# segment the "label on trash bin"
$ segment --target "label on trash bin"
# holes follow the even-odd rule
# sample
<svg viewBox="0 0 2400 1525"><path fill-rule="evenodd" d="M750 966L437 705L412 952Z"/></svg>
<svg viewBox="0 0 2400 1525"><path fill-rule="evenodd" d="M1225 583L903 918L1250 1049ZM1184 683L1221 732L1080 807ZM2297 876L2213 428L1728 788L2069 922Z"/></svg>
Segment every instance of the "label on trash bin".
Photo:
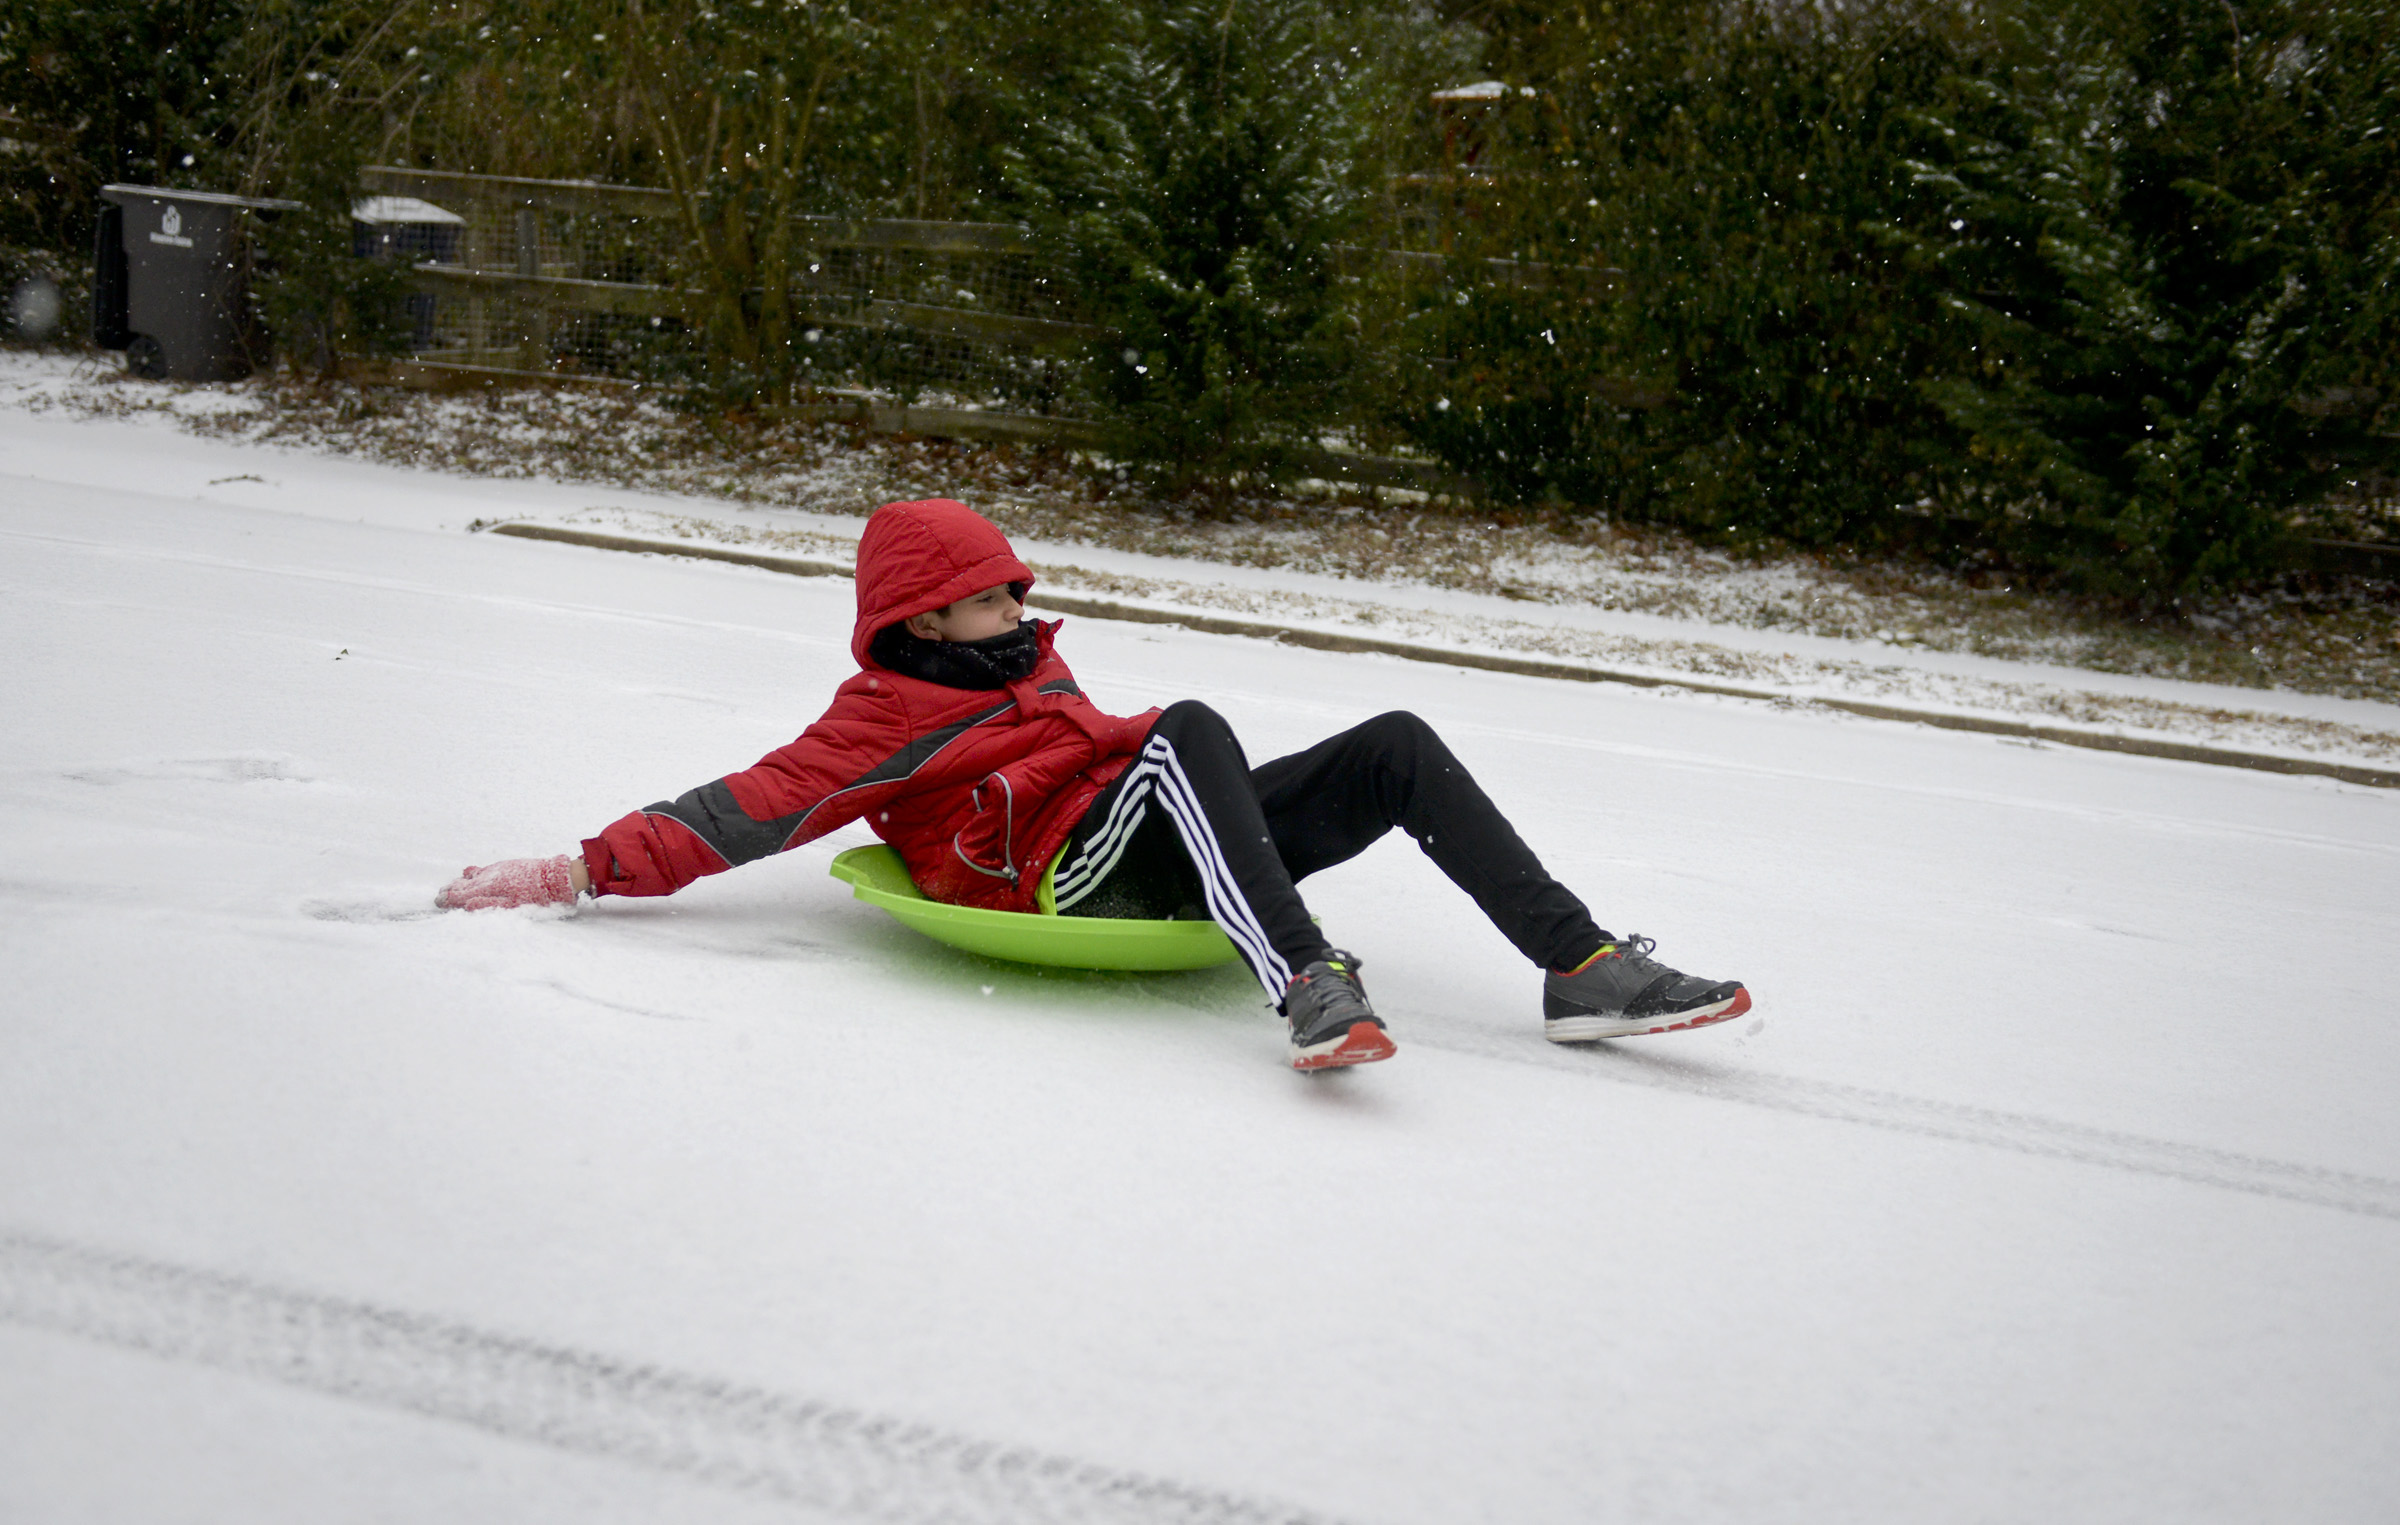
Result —
<svg viewBox="0 0 2400 1525"><path fill-rule="evenodd" d="M183 248L193 248L193 239L179 235L182 222L179 209L170 204L163 211L160 231L154 231L149 236L151 242Z"/></svg>

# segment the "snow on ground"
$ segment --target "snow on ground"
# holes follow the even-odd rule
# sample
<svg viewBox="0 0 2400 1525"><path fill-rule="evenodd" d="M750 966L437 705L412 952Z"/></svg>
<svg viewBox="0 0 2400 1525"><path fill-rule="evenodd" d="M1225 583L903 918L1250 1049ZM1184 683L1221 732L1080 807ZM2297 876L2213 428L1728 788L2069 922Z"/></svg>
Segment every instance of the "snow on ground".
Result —
<svg viewBox="0 0 2400 1525"><path fill-rule="evenodd" d="M2214 671L2233 659L2188 642L2147 649L2132 631L2035 636L2033 611L1989 605L1983 595L1875 597L1796 560L1749 568L1712 554L1650 555L1443 518L1444 533L1332 511L1285 526L1174 524L1062 505L1057 482L1033 494L995 481L952 482L927 458L896 474L891 440L856 448L811 436L747 459L683 459L666 420L623 400L559 399L529 412L461 399L387 398L350 426L322 399L243 388L137 388L50 357L0 356L0 438L28 474L55 481L179 490L268 506L315 499L331 481L363 489L360 508L386 522L468 526L456 508L643 536L847 558L865 507L887 496L964 495L1014 526L1048 587L1178 613L1221 614L1440 649L1558 660L1664 681L1733 686L1795 703L1858 702L2386 769L2400 766L2400 711L2380 674L2391 636L2293 618L2252 655L2268 667L2297 662L2315 693L2163 678L2155 670ZM427 476L330 472L341 449L419 461L465 460L487 478L476 492L426 494ZM605 405L625 415L614 429L585 414ZM540 480L546 472L577 478L575 487Z"/></svg>
<svg viewBox="0 0 2400 1525"><path fill-rule="evenodd" d="M2286 690L2258 690L1673 618L1573 602L1528 605L1502 597L1400 582L1370 584L1303 572L1195 561L1072 543L1022 539L1031 563L1052 591L1094 593L1144 609L1172 614L1233 615L1289 627L1403 643L1431 650L1550 660L1666 683L1725 686L1788 703L1864 701L1933 716L1999 718L2105 735L2187 743L2387 770L2400 763L2400 705ZM675 508L598 506L527 521L633 534L653 542L803 552L847 563L855 545L858 521L816 512L684 504Z"/></svg>
<svg viewBox="0 0 2400 1525"><path fill-rule="evenodd" d="M1309 1080L1282 1070L1279 1028L1239 970L1156 977L1040 973L939 949L852 900L824 869L856 829L663 900L481 916L431 914L430 893L463 863L565 849L621 812L744 765L812 719L846 666L849 584L456 532L468 520L570 513L611 501L590 489L464 481L200 442L163 429L0 417L0 765L17 865L0 889L0 1519L1336 1519L1362 1521L2390 1519L2399 1500L2400 1042L2383 1008L2400 975L2400 793L1846 719L1812 711L1296 650L1154 626L1070 620L1065 648L1104 707L1205 697L1265 756L1396 706L1430 718L1608 926L1654 934L1673 963L1750 982L1760 1014L1716 1030L1569 1051L1540 1040L1535 977L1404 842L1309 882L1312 905L1364 966L1402 1048L1390 1064Z"/></svg>

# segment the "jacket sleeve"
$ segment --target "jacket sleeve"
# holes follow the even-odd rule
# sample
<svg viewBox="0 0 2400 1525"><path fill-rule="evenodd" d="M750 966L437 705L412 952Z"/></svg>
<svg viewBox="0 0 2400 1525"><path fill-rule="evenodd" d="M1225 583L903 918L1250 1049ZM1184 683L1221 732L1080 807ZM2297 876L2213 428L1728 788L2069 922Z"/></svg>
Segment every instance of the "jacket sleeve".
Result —
<svg viewBox="0 0 2400 1525"><path fill-rule="evenodd" d="M594 893L650 897L670 894L696 879L803 844L855 820L905 784L910 772L909 732L900 700L888 687L874 693L846 685L831 708L799 737L748 769L630 813L581 845Z"/></svg>

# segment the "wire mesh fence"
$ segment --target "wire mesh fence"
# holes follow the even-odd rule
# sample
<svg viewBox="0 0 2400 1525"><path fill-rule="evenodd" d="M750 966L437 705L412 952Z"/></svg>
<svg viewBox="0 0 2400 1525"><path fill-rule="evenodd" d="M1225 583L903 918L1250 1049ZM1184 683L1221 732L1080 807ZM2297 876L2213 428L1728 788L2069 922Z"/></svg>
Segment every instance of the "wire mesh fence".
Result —
<svg viewBox="0 0 2400 1525"><path fill-rule="evenodd" d="M693 372L702 358L692 296L679 274L690 266L689 240L671 193L641 188L377 167L366 172L367 189L385 199L384 216L435 219L456 231L441 243L416 242L448 257L419 260L414 356L419 362L548 374L650 379ZM1078 321L1070 284L1046 264L1022 230L1004 225L808 217L796 228L803 251L792 297L801 325L795 371L806 384L887 394L901 402L1057 414L1069 411L1070 355L1092 332Z"/></svg>
<svg viewBox="0 0 2400 1525"><path fill-rule="evenodd" d="M1004 224L800 217L791 301L797 321L791 371L797 381L878 428L1089 447L1097 439L1079 355L1098 335L1077 304L1074 283L1021 228ZM364 174L398 258L415 256L417 290L413 359L419 371L660 381L704 374L709 357L686 228L672 193L646 188L378 167ZM1311 474L1355 484L1472 494L1476 485L1427 460L1363 454L1358 441L1330 438L1300 455ZM1331 252L1344 280L1372 274L1395 295L1449 279L1450 261L1439 255L1341 247ZM1504 280L1548 282L1550 268L1487 260ZM441 237L406 233L405 215L442 221ZM1576 272L1603 285L1614 272Z"/></svg>

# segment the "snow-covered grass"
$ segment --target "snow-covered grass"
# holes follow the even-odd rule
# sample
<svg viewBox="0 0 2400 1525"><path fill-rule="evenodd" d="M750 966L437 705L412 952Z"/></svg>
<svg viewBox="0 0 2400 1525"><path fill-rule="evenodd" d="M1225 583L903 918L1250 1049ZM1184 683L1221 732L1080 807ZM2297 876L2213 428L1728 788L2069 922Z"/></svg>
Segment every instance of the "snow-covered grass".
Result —
<svg viewBox="0 0 2400 1525"><path fill-rule="evenodd" d="M1311 905L1357 953L1402 1047L1390 1064L1310 1081L1281 1069L1277 1026L1238 969L1169 978L1038 973L936 948L849 898L824 868L855 830L654 902L601 901L577 914L433 915L428 897L463 862L564 849L620 813L745 764L810 721L847 664L848 584L460 532L475 520L668 513L839 542L849 514L739 519L624 489L422 472L125 420L0 412L0 768L14 853L0 955L0 1518L37 1520L1282 1519L1288 1511L1356 1521L2384 1520L2399 1502L2400 1038L2382 1008L2400 976L2400 793L2054 748L1769 706L1314 652L1163 627L1071 619L1065 648L1104 707L1204 697L1264 756L1397 706L1430 718L1603 920L1693 970L1748 980L1759 1014L1727 1028L1577 1051L1540 1040L1534 975L1404 841L1309 881ZM1049 544L1042 553L1101 575L1317 598L1338 585ZM1433 587L1395 608L1499 619L1480 594ZM2378 708L2263 693L2304 718Z"/></svg>
<svg viewBox="0 0 2400 1525"><path fill-rule="evenodd" d="M1534 610L1486 596L1418 585L1380 583L1107 550L1089 543L1022 540L1048 589L1099 594L1159 612L1246 616L1281 625L1403 641L1431 650L1546 658L1663 680L1729 683L1791 703L1847 698L1903 707L1925 716L1994 716L2292 757L2351 761L2387 769L2400 761L2400 705L2121 675L1616 612L1599 606L1560 604ZM740 515L682 504L672 510L616 504L527 518L567 526L631 532L646 543L760 549L846 564L854 553L855 525L835 517L763 511Z"/></svg>

